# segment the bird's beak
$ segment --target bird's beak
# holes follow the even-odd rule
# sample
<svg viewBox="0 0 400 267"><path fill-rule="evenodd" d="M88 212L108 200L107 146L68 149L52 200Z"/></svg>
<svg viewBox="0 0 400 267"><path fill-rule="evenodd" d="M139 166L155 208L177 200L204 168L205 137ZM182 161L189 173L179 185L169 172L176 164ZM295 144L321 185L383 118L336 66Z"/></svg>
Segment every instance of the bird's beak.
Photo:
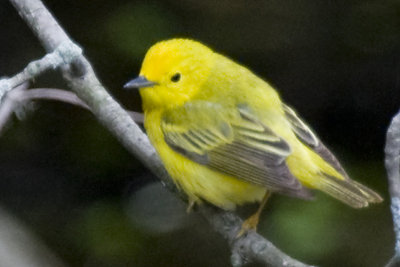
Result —
<svg viewBox="0 0 400 267"><path fill-rule="evenodd" d="M150 81L144 76L139 76L136 78L131 80L124 85L124 89L140 88L147 87L151 87L158 84L155 82Z"/></svg>

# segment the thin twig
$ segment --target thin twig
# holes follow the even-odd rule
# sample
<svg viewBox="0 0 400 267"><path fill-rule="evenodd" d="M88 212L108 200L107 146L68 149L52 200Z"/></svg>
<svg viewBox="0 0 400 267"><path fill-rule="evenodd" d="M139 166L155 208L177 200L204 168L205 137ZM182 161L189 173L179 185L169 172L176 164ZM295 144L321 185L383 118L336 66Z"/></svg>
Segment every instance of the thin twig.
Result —
<svg viewBox="0 0 400 267"><path fill-rule="evenodd" d="M10 118L13 112L21 106L26 104L26 102L37 100L48 100L59 101L70 104L78 106L91 111L90 107L79 98L77 96L75 93L66 90L53 88L38 88L26 90L29 83L24 83L23 86L25 87L20 86L11 91L6 94L4 98L3 103L0 107L0 132L1 132L6 123ZM144 119L143 114L138 112L130 111L126 111L136 123L143 123Z"/></svg>
<svg viewBox="0 0 400 267"><path fill-rule="evenodd" d="M54 100L63 102L78 106L90 110L89 106L81 100L72 92L60 89L50 88L36 88L32 89L22 92L13 90L9 93L9 97L18 102L22 102L36 100Z"/></svg>
<svg viewBox="0 0 400 267"><path fill-rule="evenodd" d="M120 106L107 92L97 78L89 62L82 56L77 56L72 65L63 67L64 78L68 81L71 88L91 109L91 110L103 125L133 154L139 159L171 189L175 191L175 186L167 173L154 149L151 145L147 137L136 124L132 121L130 117ZM226 236L226 230L231 229L230 233L234 233L240 228L241 222L240 218L235 214L218 210L213 212L212 214L205 210L207 207L201 208L202 213L214 227L214 229L226 237L231 243L235 267L243 264L247 261L257 261L269 266L308 266L295 260L284 254L277 249L268 241L264 238L258 235L248 235L240 239L232 239L230 235ZM33 30L48 52L51 52L61 44L71 42L67 35L44 6L40 0L10 0L21 16ZM244 250L244 254L236 253L235 247L242 244L248 248ZM233 218L232 220L225 220L226 217ZM273 260L277 258L282 261ZM252 253L245 252L250 250ZM265 249L256 249L265 247Z"/></svg>
<svg viewBox="0 0 400 267"><path fill-rule="evenodd" d="M5 94L19 85L31 79L47 70L56 68L63 64L69 64L82 53L82 50L70 40L66 40L65 42L59 44L53 51L42 58L31 62L22 71L11 78L7 79L0 79L0 101Z"/></svg>
<svg viewBox="0 0 400 267"><path fill-rule="evenodd" d="M12 95L10 97L18 101L46 100L50 100L59 101L67 103L78 106L91 111L90 107L84 102L74 93L66 90L53 88L33 88L35 89L30 89L22 92L13 90L8 94ZM142 113L131 111L125 110L136 123L144 123L144 117Z"/></svg>

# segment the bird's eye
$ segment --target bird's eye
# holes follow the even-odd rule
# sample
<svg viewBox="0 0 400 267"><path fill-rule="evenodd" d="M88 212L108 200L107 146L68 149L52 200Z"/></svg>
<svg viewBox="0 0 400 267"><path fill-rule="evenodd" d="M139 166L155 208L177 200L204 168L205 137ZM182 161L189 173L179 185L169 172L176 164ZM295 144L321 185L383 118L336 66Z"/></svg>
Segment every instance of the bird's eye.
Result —
<svg viewBox="0 0 400 267"><path fill-rule="evenodd" d="M174 74L171 78L171 81L174 82L178 82L180 80L181 76L181 74L179 73Z"/></svg>

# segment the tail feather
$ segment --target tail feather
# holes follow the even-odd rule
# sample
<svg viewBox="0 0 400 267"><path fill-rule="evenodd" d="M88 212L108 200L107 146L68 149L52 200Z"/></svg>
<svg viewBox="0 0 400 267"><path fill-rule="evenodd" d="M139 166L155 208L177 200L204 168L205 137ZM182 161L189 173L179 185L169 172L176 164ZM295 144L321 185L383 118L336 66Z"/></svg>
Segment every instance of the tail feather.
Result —
<svg viewBox="0 0 400 267"><path fill-rule="evenodd" d="M322 178L319 182L318 188L326 193L339 200L352 207L357 208L367 207L371 203L377 203L383 200L377 193L363 185L359 183L349 179L342 180L332 176L325 174L324 173Z"/></svg>
<svg viewBox="0 0 400 267"><path fill-rule="evenodd" d="M383 201L383 198L377 193L365 186L355 181L352 181L354 184L358 186L360 190L364 195L366 197L367 197L368 202L373 203L379 203Z"/></svg>

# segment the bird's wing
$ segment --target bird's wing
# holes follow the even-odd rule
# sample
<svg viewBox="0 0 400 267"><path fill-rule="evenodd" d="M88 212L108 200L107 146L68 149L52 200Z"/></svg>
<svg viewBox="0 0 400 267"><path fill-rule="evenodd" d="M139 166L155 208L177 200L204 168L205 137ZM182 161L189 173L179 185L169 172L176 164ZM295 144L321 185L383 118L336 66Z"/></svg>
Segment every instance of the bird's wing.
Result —
<svg viewBox="0 0 400 267"><path fill-rule="evenodd" d="M287 142L274 133L270 128L260 122L250 109L244 105L232 108L228 108L221 105L205 101L193 101L181 107L170 110L164 113L161 124L166 143L177 152L198 163L220 172L269 189L294 196L307 198L311 195L290 172L285 161L286 157L291 154L291 149Z"/></svg>
<svg viewBox="0 0 400 267"><path fill-rule="evenodd" d="M346 179L350 179L347 174L339 162L336 158L324 145L312 131L297 115L293 109L286 105L282 104L283 110L284 108L285 115L287 119L290 123L293 131L300 140L314 151L323 159L333 167L338 172Z"/></svg>

